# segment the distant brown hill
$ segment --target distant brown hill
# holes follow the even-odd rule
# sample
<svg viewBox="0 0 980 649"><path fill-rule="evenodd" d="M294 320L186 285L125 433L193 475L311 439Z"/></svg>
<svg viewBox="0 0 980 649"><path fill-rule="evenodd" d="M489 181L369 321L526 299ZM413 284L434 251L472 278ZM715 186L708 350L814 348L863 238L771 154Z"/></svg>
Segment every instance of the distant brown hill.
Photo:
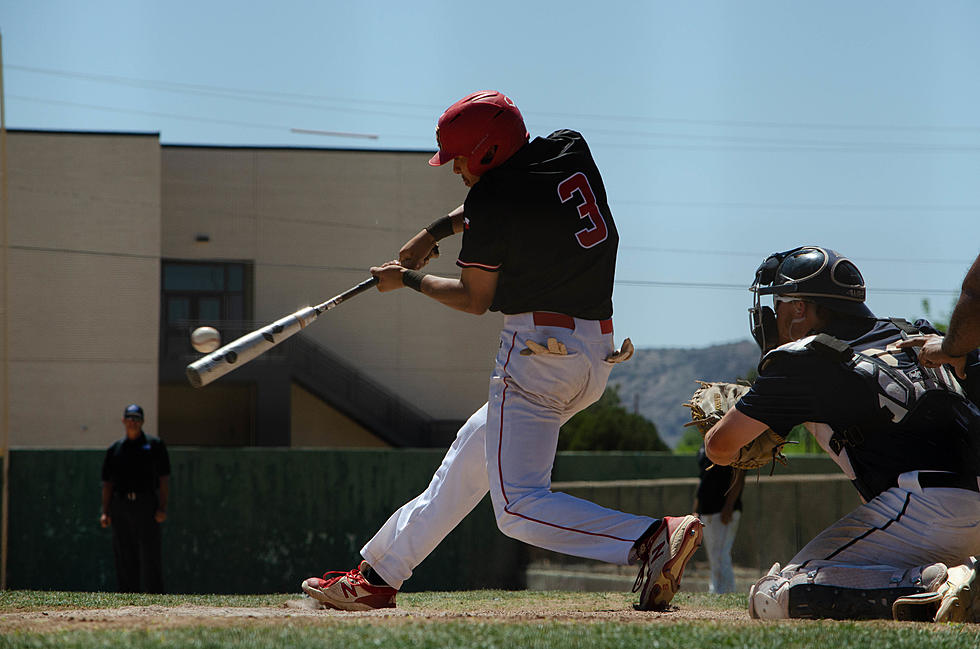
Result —
<svg viewBox="0 0 980 649"><path fill-rule="evenodd" d="M688 400L696 386L695 379L711 381L731 381L746 376L758 363L760 356L759 348L751 340L702 348L680 349L639 349L632 359L615 367L610 378L610 385L617 385L623 405L631 411L635 409L642 415L654 422L661 438L673 449L684 431L683 424L690 420L690 410L680 405Z"/></svg>

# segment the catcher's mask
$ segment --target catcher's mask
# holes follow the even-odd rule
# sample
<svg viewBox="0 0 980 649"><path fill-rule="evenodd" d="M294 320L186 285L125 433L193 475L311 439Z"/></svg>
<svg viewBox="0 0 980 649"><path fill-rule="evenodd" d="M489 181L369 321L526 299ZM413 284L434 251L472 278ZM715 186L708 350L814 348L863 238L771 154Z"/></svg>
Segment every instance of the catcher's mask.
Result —
<svg viewBox="0 0 980 649"><path fill-rule="evenodd" d="M455 157L460 155L469 157L468 170L478 176L506 161L529 140L529 135L520 112L512 100L498 91L481 91L466 96L449 107L439 119L437 127L437 139L439 150L428 162L433 166L439 166L452 161Z"/></svg>
<svg viewBox="0 0 980 649"><path fill-rule="evenodd" d="M820 304L831 310L852 317L875 318L865 304L866 290L863 277L855 264L835 251L815 246L805 246L779 253L775 253L766 258L756 271L754 282L750 289L753 293L753 307L749 310L751 334L764 354L779 345L774 307L760 305L760 295L773 295L774 303L782 299L795 299Z"/></svg>

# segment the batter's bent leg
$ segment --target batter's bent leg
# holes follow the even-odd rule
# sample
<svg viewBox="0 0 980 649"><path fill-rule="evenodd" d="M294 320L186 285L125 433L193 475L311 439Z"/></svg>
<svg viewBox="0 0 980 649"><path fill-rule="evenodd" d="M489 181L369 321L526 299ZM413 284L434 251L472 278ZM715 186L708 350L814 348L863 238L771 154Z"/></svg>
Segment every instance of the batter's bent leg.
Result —
<svg viewBox="0 0 980 649"><path fill-rule="evenodd" d="M506 535L545 549L626 566L634 542L655 522L654 518L633 515L602 507L588 501L550 490L550 478L562 415L537 403L514 386L495 376L491 383L490 409L488 413L486 456L491 496L499 528Z"/></svg>

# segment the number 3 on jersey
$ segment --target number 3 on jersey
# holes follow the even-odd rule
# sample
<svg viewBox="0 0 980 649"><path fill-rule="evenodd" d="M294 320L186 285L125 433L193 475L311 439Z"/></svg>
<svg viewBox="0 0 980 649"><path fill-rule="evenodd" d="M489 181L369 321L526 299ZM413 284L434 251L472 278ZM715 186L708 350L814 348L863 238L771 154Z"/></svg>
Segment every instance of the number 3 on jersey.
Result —
<svg viewBox="0 0 980 649"><path fill-rule="evenodd" d="M581 246L587 249L599 244L607 238L608 232L604 218L600 210L585 174L580 171L559 183L557 190L562 203L569 202L577 192L579 196L579 202L576 204L580 218L589 220L590 225L575 233L575 237Z"/></svg>

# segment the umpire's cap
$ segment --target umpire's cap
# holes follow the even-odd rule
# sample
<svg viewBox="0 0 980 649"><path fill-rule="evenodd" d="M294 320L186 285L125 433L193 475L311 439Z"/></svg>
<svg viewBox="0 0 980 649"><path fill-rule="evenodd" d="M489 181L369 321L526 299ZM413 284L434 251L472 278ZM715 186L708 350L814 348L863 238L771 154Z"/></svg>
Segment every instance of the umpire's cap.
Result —
<svg viewBox="0 0 980 649"><path fill-rule="evenodd" d="M124 418L132 418L141 420L144 420L144 412L141 406L135 404L131 404L125 407L124 414Z"/></svg>
<svg viewBox="0 0 980 649"><path fill-rule="evenodd" d="M866 290L864 278L855 264L834 250L813 246L805 246L788 253L775 270L771 288L765 291L781 297L795 298L820 304L836 312L856 317L872 318L876 317L865 304Z"/></svg>

